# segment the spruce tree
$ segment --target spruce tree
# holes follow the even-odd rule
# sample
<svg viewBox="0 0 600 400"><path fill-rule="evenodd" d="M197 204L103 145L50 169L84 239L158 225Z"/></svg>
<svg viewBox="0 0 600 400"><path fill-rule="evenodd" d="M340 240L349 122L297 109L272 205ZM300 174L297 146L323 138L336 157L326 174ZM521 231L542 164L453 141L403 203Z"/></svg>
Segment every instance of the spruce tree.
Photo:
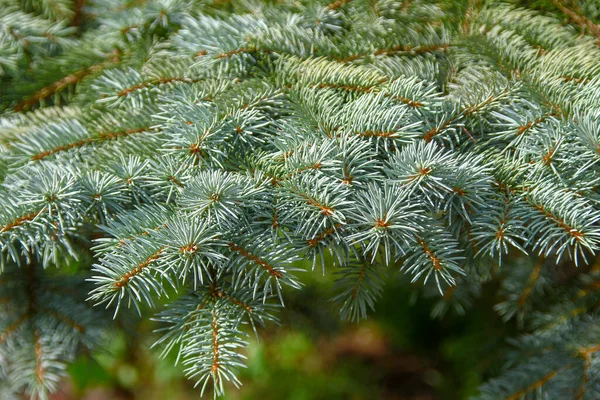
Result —
<svg viewBox="0 0 600 400"><path fill-rule="evenodd" d="M106 331L131 309L160 323L158 349L176 353L178 362L203 393L222 394L227 381L240 385L235 373L244 365L243 349L249 332L276 320L278 308L285 304L284 288L301 289L303 272L295 261L310 258L315 273L340 274L331 296L339 305L341 317L357 322L373 309L386 281L386 270L402 270L415 282L414 293L439 299L431 314L466 313L492 280L499 282L496 311L507 320L516 319L521 330L501 372L480 388L479 399L600 399L600 263L595 261L600 245L600 2L596 0L285 0L268 2L204 0L0 0L0 264L0 397L43 399L56 390L69 362L82 350L97 347ZM165 309L154 310L155 301L167 295L170 299Z"/></svg>

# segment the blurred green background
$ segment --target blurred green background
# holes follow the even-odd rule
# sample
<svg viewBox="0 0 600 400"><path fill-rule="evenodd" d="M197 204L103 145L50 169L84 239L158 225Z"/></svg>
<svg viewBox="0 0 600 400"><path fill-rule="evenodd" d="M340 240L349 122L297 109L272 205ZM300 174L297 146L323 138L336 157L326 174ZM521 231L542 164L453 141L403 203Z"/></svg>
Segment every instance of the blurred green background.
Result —
<svg viewBox="0 0 600 400"><path fill-rule="evenodd" d="M449 313L441 320L430 318L430 312L436 299L414 298L415 290L404 275L390 268L383 297L367 320L356 323L340 321L338 306L330 301L335 275L311 270L307 263L302 278L307 285L301 290L288 290L284 296L287 306L280 311L280 325L272 324L259 328L259 341L249 327L248 367L239 373L243 386L238 390L230 385L225 400L276 399L304 400L321 399L381 399L392 400L465 399L476 393L477 386L500 366L501 356L507 345L505 338L515 332L515 327L502 321L493 310L495 288L493 282L483 287L483 295L465 317ZM84 399L89 400L112 399L174 400L199 399L199 389L184 377L184 367L175 365L175 354L161 360L159 348L150 349L157 336L155 323L132 313L121 319L127 323L121 330L110 333L98 351L80 356L69 368L69 377L52 400ZM203 398L213 398L212 393L206 393ZM147 310L148 316L157 310Z"/></svg>

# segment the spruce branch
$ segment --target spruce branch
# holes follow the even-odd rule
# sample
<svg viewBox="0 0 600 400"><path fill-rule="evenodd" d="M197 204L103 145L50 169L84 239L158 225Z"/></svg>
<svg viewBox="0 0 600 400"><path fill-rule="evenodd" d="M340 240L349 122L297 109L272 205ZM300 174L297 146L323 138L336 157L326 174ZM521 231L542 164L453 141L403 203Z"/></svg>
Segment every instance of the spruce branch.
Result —
<svg viewBox="0 0 600 400"><path fill-rule="evenodd" d="M260 326L274 321L288 290L303 288L301 259L320 265L322 273L338 272L333 297L342 317L357 322L374 309L393 268L410 277L415 297L435 298L431 315L439 317L452 310L463 315L484 295L497 300L494 309L505 321L516 319L520 337L511 340L506 366L480 388L479 399L598 398L598 266L591 265L599 249L600 69L594 6L572 2L529 3L479 0L466 3L370 1L303 2L288 4L176 1L127 2L35 1L8 0L0 13L0 77L4 89L0 98L0 298L0 389L45 399L54 391L79 346L92 348L100 334L84 297L117 313L133 306L142 316L162 298L168 305L156 315L163 355L173 351L196 386L221 396L228 381L239 386L237 371L243 366L248 324L259 336ZM75 267L91 271L91 289L61 275Z"/></svg>

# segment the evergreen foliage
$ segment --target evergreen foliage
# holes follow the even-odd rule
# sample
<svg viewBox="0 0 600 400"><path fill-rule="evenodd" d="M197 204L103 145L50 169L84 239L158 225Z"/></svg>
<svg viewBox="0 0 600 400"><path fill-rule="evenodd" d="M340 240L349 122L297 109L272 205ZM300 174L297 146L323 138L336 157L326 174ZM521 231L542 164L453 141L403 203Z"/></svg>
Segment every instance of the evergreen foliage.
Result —
<svg viewBox="0 0 600 400"><path fill-rule="evenodd" d="M594 255L600 250L600 2L596 0L430 0L246 1L190 0L0 0L0 264L0 374L2 399L24 393L34 399L48 398L78 350L94 348L108 325L102 305L118 318L131 307L147 318L158 297L175 296L154 318L162 324L157 344L166 354L173 351L199 389L221 395L227 381L237 385L248 330L276 320L277 308L284 305L284 289L303 287L297 260L310 259L315 269L340 274L332 295L344 319L360 320L376 305L389 269L402 269L415 283L416 294L440 297L431 314L441 316L451 309L464 314L492 279L501 280L496 311L507 320L516 318L522 330L502 371L481 388L480 399L600 399L600 271Z"/></svg>

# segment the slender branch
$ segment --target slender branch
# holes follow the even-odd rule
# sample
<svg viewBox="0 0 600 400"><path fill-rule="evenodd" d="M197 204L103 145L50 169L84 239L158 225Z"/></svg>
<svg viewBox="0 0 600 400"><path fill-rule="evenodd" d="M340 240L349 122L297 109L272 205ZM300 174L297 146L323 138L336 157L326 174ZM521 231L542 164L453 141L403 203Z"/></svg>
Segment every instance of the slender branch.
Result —
<svg viewBox="0 0 600 400"><path fill-rule="evenodd" d="M236 243L230 242L229 246L231 250L238 253L242 256L254 262L260 266L272 276L278 278L282 278L283 276L282 272L278 270L273 266L263 259L253 254L247 250L242 247L235 244Z"/></svg>
<svg viewBox="0 0 600 400"><path fill-rule="evenodd" d="M313 238L307 241L307 244L312 248L316 247L319 243L327 237L335 233L335 231L343 225L338 223L333 226L335 227L331 227L323 231L318 234Z"/></svg>
<svg viewBox="0 0 600 400"><path fill-rule="evenodd" d="M34 219L41 211L37 211L39 212L33 212L19 217L13 220L5 225L0 227L0 233L2 233L6 232L10 230Z"/></svg>
<svg viewBox="0 0 600 400"><path fill-rule="evenodd" d="M138 133L146 132L152 129L149 125L148 127L135 128L117 132L105 132L101 133L96 136L80 140L37 153L31 156L31 160L35 161L43 159L55 154L75 148L83 147L90 144L100 142L113 140Z"/></svg>
<svg viewBox="0 0 600 400"><path fill-rule="evenodd" d="M584 359L583 373L582 380L578 393L576 400L583 400L585 395L585 388L589 380L589 370L591 366L591 355L595 353L600 350L600 345L596 345L588 348L582 348L578 350L578 355Z"/></svg>
<svg viewBox="0 0 600 400"><path fill-rule="evenodd" d="M54 317L67 325L71 327L75 330L80 333L84 333L85 332L85 328L81 325L70 318L62 314L48 308L42 307L42 310L50 315L54 316Z"/></svg>
<svg viewBox="0 0 600 400"><path fill-rule="evenodd" d="M196 83L200 81L200 79L195 79L180 77L166 77L154 79L150 81L143 82L121 90L117 92L117 96L122 97L126 96L131 93L145 88L152 85L166 84L174 82L192 83Z"/></svg>
<svg viewBox="0 0 600 400"><path fill-rule="evenodd" d="M24 313L20 318L8 326L0 336L0 344L4 343L12 333L16 331L29 317L29 313Z"/></svg>
<svg viewBox="0 0 600 400"><path fill-rule="evenodd" d="M443 296L443 300L445 301L449 301L452 297L454 293L458 286L456 285L452 286L448 286L444 292Z"/></svg>
<svg viewBox="0 0 600 400"><path fill-rule="evenodd" d="M353 289L351 297L353 301L354 300L355 300L363 280L364 280L365 275L366 271L366 263L362 263L360 272L359 273L358 279Z"/></svg>
<svg viewBox="0 0 600 400"><path fill-rule="evenodd" d="M253 312L253 308L249 305L242 301L233 297L226 293L218 289L215 292L216 296L220 298L225 298L231 303L240 307L251 314Z"/></svg>
<svg viewBox="0 0 600 400"><path fill-rule="evenodd" d="M421 238L417 239L419 245L421 246L426 254L430 259L433 268L437 271L441 271L443 268L441 261L430 248L426 242Z"/></svg>
<svg viewBox="0 0 600 400"><path fill-rule="evenodd" d="M106 57L111 59L106 61L78 70L47 86L39 90L32 96L23 100L13 107L16 112L20 112L33 106L53 95L61 91L68 86L78 83L87 76L100 71L113 64L118 62L120 53L118 50L115 50Z"/></svg>
<svg viewBox="0 0 600 400"><path fill-rule="evenodd" d="M535 208L546 216L546 218L556 223L559 227L563 229L573 237L577 241L581 241L585 235L584 233L580 231L566 223L563 219L555 215L551 212L545 209L542 205L538 204L532 204Z"/></svg>
<svg viewBox="0 0 600 400"><path fill-rule="evenodd" d="M421 54L428 53L436 51L443 51L447 50L451 45L447 43L441 43L443 44L438 44L423 46L417 46L397 45L390 48L379 49L375 51L374 55L393 55L399 53L404 53Z"/></svg>
<svg viewBox="0 0 600 400"><path fill-rule="evenodd" d="M45 372L43 362L43 350L41 342L39 330L36 329L34 332L35 351L36 367L36 378L39 384L44 381Z"/></svg>
<svg viewBox="0 0 600 400"><path fill-rule="evenodd" d="M415 100L412 100L408 98L400 96L392 96L393 99L404 103L412 107L417 108L421 107L424 105L423 104Z"/></svg>
<svg viewBox="0 0 600 400"><path fill-rule="evenodd" d="M426 132L424 136L423 137L424 140L428 143L438 134L443 130L447 128L450 124L458 118L459 117L453 117L448 120L438 127L435 127Z"/></svg>
<svg viewBox="0 0 600 400"><path fill-rule="evenodd" d="M338 9L344 5L350 2L352 0L337 0L333 2L326 6L326 9L329 10L333 11Z"/></svg>
<svg viewBox="0 0 600 400"><path fill-rule="evenodd" d="M216 309L213 309L212 316L212 321L211 325L212 331L213 358L212 362L211 371L213 374L213 378L215 382L215 385L218 384L218 375L217 373L220 367L219 355L218 326L218 318Z"/></svg>
<svg viewBox="0 0 600 400"><path fill-rule="evenodd" d="M275 204L273 210L273 214L271 224L273 229L277 229L279 227L279 223L278 219L279 217L277 209Z"/></svg>
<svg viewBox="0 0 600 400"><path fill-rule="evenodd" d="M580 26L588 28L593 35L600 39L600 26L593 23L590 19L583 15L578 11L570 10L564 3L564 1L556 0L550 0L553 4L572 20Z"/></svg>
<svg viewBox="0 0 600 400"><path fill-rule="evenodd" d="M369 131L360 132L356 132L357 135L361 137L380 137L387 138L391 137L397 133L398 132L394 130L390 131L386 131L368 130Z"/></svg>
<svg viewBox="0 0 600 400"><path fill-rule="evenodd" d="M85 5L85 0L75 0L74 3L73 10L74 8L74 16L72 20L72 26L76 27L80 26L83 20L84 16L83 9Z"/></svg>
<svg viewBox="0 0 600 400"><path fill-rule="evenodd" d="M119 280L114 283L113 286L119 289L123 288L123 287L128 285L129 281L134 277L141 273L145 269L152 263L159 258L162 253L167 246L163 246L145 260L130 271L125 274L126 275L121 276Z"/></svg>
<svg viewBox="0 0 600 400"><path fill-rule="evenodd" d="M533 121L531 121L526 124L519 126L516 133L516 136L520 136L545 120L550 116L554 114L547 114Z"/></svg>
<svg viewBox="0 0 600 400"><path fill-rule="evenodd" d="M539 277L542 267L544 263L544 257L539 257L537 262L530 275L526 286L519 298L518 301L519 306L522 307L524 306L536 282Z"/></svg>
<svg viewBox="0 0 600 400"><path fill-rule="evenodd" d="M325 88L342 89L348 91L364 93L370 93L376 91L376 86L370 86L354 85L346 84L324 83L314 84L313 83L312 87Z"/></svg>
<svg viewBox="0 0 600 400"><path fill-rule="evenodd" d="M127 237L121 238L116 244L117 248L123 246L127 244L127 241L132 241L139 237L140 236L148 236L150 235L150 231L158 231L165 228L168 228L167 224L163 224L161 225L152 227L140 232L139 234L135 234Z"/></svg>
<svg viewBox="0 0 600 400"><path fill-rule="evenodd" d="M332 216L335 210L332 207L322 204L316 199L309 195L303 192L296 188L294 188L296 193L305 200L310 205L312 205L320 209L322 214L326 215L324 216Z"/></svg>
<svg viewBox="0 0 600 400"><path fill-rule="evenodd" d="M319 162L296 169L288 174L288 177L293 177L293 176L312 169L313 170L318 170L322 168L322 163Z"/></svg>
<svg viewBox="0 0 600 400"><path fill-rule="evenodd" d="M539 388L552 379L557 375L558 371L555 370L545 375L530 385L506 398L504 400L518 400L528 393Z"/></svg>

